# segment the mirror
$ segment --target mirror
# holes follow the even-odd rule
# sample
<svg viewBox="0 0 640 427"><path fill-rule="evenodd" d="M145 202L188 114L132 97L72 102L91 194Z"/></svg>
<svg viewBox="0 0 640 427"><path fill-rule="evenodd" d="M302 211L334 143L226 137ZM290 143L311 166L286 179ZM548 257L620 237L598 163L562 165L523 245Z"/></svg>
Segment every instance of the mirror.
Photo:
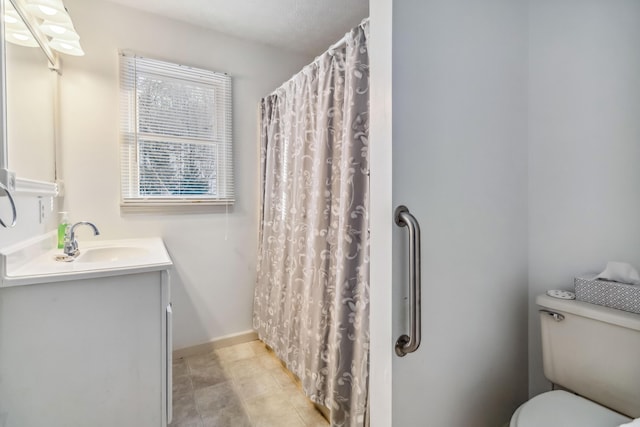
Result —
<svg viewBox="0 0 640 427"><path fill-rule="evenodd" d="M8 155L7 168L19 178L51 182L55 181L55 113L56 91L58 74L49 67L49 60L9 0L3 0L5 13L4 33L6 101L6 151Z"/></svg>

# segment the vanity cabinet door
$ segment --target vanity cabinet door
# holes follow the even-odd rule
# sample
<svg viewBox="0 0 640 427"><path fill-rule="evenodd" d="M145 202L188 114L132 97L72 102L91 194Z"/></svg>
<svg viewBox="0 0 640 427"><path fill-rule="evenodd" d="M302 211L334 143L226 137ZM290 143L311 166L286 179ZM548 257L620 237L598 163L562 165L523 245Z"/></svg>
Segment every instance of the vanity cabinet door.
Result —
<svg viewBox="0 0 640 427"><path fill-rule="evenodd" d="M6 427L39 426L156 427L165 425L167 416L166 397L171 397L167 390L167 343L168 333L165 312L168 290L166 272L155 272L0 289L0 409L0 424Z"/></svg>

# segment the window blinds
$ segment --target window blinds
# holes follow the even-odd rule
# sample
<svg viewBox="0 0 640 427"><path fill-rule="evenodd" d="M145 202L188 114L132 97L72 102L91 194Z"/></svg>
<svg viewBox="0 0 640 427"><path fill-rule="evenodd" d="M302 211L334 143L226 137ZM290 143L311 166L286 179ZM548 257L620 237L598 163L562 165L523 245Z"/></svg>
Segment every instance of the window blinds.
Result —
<svg viewBox="0 0 640 427"><path fill-rule="evenodd" d="M231 78L227 75L133 55L126 53L120 54L121 110L121 205L132 206L203 204L231 204L234 200L234 190L232 157L231 110Z"/></svg>

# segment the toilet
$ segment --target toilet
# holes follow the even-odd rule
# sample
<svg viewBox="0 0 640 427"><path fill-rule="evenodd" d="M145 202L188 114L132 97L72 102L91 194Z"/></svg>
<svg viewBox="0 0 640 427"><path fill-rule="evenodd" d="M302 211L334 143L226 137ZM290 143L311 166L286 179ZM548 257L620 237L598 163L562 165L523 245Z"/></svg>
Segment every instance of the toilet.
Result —
<svg viewBox="0 0 640 427"><path fill-rule="evenodd" d="M540 313L544 374L557 390L546 392L534 397L520 406L511 418L510 427L617 427L640 417L640 315L574 300L566 300L540 295L536 300Z"/></svg>

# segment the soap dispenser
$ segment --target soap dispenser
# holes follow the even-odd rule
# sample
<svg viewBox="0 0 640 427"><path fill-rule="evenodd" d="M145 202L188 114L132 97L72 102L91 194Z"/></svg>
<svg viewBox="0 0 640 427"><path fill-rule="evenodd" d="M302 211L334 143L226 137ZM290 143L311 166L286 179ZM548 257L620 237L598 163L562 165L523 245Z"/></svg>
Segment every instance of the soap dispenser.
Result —
<svg viewBox="0 0 640 427"><path fill-rule="evenodd" d="M68 212L60 212L60 219L58 227L57 244L57 249L63 249L64 247L65 238L68 226L69 226Z"/></svg>

